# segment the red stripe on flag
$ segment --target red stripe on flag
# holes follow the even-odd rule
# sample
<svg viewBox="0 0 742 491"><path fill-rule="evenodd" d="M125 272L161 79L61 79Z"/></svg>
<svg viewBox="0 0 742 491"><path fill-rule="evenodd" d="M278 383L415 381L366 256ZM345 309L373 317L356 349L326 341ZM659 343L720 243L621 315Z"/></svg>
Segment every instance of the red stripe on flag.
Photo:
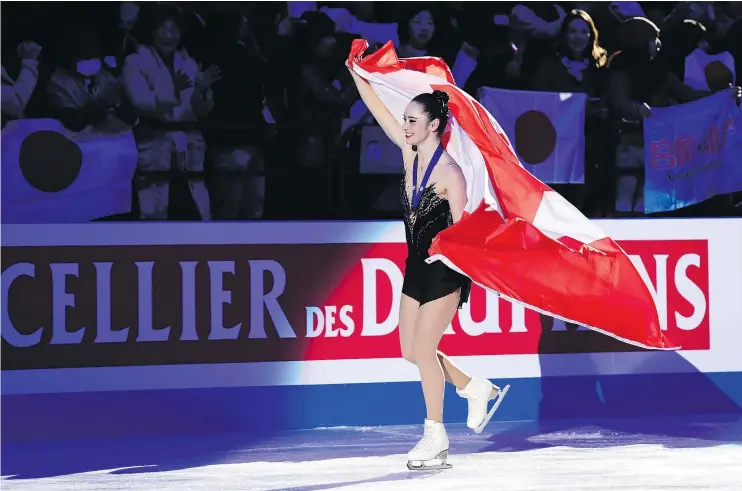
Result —
<svg viewBox="0 0 742 491"><path fill-rule="evenodd" d="M412 58L403 60L405 69L426 73L437 77L453 85L455 85L452 73L446 63L441 58L425 57L418 58Z"/></svg>
<svg viewBox="0 0 742 491"><path fill-rule="evenodd" d="M492 125L486 112L481 113L477 111L467 95L455 86L449 85L432 85L433 90L443 90L449 94L449 106L457 122L477 146L484 157L497 198L507 218L516 216L532 222L535 217L544 192L551 189L542 183L520 165L504 139L500 136Z"/></svg>
<svg viewBox="0 0 742 491"><path fill-rule="evenodd" d="M578 250L586 244L578 240L568 236L563 236L558 239L558 241L573 250Z"/></svg>
<svg viewBox="0 0 742 491"><path fill-rule="evenodd" d="M482 286L547 314L586 326L635 345L659 349L677 349L663 335L653 297L629 258L615 242L608 238L585 244L570 237L551 238L533 224L545 193L552 190L522 167L503 136L496 131L483 107L454 85L444 84L431 84L431 89L445 90L450 96L449 105L456 122L475 144L485 160L488 173L505 218L496 212L488 211L484 202L472 213L438 235L429 250L430 254L458 269ZM439 71L441 61L430 58L421 58L412 63L398 59L390 41L380 50L364 59L359 59L368 44L362 40L355 40L348 61L351 67L355 64L368 73L384 74L414 67L417 71L428 72L428 65Z"/></svg>

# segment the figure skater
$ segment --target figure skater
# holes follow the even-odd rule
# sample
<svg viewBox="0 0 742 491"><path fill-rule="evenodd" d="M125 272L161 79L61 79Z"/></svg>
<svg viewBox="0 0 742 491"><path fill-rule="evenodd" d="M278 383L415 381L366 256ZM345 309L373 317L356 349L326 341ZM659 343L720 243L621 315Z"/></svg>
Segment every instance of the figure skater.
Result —
<svg viewBox="0 0 742 491"><path fill-rule="evenodd" d="M351 70L362 99L389 138L402 149L404 169L400 193L403 206L408 253L400 306L399 330L402 356L419 368L427 414L424 424L424 436L408 454L408 466L411 470L447 468L449 441L442 421L445 380L455 385L458 395L468 400L467 426L479 434L493 415L510 386L501 389L486 379L470 377L437 348L443 334L457 310L468 298L472 280L439 262L425 263L431 243L437 234L461 219L467 200L465 177L461 169L443 147L441 138L449 119L448 94L441 91L419 94L406 106L402 124L389 112L368 83ZM494 406L488 412L488 403L495 399Z"/></svg>

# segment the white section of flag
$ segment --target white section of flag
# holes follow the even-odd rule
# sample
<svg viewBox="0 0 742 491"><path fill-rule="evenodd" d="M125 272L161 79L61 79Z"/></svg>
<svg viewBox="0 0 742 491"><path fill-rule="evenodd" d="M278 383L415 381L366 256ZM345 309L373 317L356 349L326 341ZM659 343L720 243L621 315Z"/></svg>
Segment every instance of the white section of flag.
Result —
<svg viewBox="0 0 742 491"><path fill-rule="evenodd" d="M449 123L451 136L446 150L462 169L467 185L467 194L468 200L465 210L470 213L480 205L483 198L491 208L500 212L501 208L496 198L492 185L489 180L483 156L469 137L462 129L452 114ZM416 96L422 92L432 92L431 85L445 84L442 80L432 75L420 72L407 70L383 74L367 72L358 66L352 68L369 82L376 94L390 113L401 123L406 105ZM492 122L497 128L497 121Z"/></svg>
<svg viewBox="0 0 742 491"><path fill-rule="evenodd" d="M24 119L10 122L2 131L2 220L6 223L74 223L85 222L102 217L129 212L131 208L131 192L132 180L137 166L138 152L132 131L128 128L118 128L114 131L100 131L90 127L76 133L68 130L56 119ZM58 133L77 146L81 154L80 172L69 186L57 192L45 192L31 185L24 174L20 161L21 153L26 137L38 132ZM62 167L75 164L58 160L62 156L54 154L54 149L48 149L48 166ZM43 172L43 167L33 172Z"/></svg>

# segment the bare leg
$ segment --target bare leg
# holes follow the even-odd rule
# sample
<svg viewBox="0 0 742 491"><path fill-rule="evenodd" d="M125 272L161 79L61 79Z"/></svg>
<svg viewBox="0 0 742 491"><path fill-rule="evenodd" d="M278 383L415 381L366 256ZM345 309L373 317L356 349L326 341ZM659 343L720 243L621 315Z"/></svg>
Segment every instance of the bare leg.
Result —
<svg viewBox="0 0 742 491"><path fill-rule="evenodd" d="M420 310L420 306L418 302L410 297L403 294L401 298L399 325L400 344L403 357L408 361L415 364L413 345L416 329L416 323ZM460 389L464 388L471 378L471 377L458 367L441 351L437 350L436 352L444 372L445 380Z"/></svg>
<svg viewBox="0 0 742 491"><path fill-rule="evenodd" d="M411 363L415 363L412 349L415 329L415 324L420 305L417 301L402 293L401 297L399 317L399 331L401 351L403 358Z"/></svg>
<svg viewBox="0 0 742 491"><path fill-rule="evenodd" d="M437 352L437 356L444 372L445 379L459 389L463 389L471 379L471 376L469 375L452 362L445 354L438 350Z"/></svg>
<svg viewBox="0 0 742 491"><path fill-rule="evenodd" d="M426 406L428 420L442 422L445 378L443 366L439 357L437 347L457 308L460 296L459 292L455 292L447 296L425 304L419 309L415 324L415 330L413 342L414 360L419 369ZM469 380L456 380L463 373L456 369L448 372L454 383L463 383L462 388Z"/></svg>

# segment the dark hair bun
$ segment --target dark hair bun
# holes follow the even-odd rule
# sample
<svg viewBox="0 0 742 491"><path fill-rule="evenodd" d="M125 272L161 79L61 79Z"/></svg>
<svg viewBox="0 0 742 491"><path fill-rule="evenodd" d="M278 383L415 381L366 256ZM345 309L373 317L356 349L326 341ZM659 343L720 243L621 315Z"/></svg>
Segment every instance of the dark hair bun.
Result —
<svg viewBox="0 0 742 491"><path fill-rule="evenodd" d="M419 94L412 100L421 105L425 113L429 116L431 120L438 119L440 123L437 129L437 133L442 134L446 127L449 117L449 108L448 104L449 98L449 94L440 90L434 90L432 93L428 92Z"/></svg>
<svg viewBox="0 0 742 491"><path fill-rule="evenodd" d="M447 105L449 101L449 97L448 93L445 92L440 90L434 90L433 93L434 97L443 105Z"/></svg>

